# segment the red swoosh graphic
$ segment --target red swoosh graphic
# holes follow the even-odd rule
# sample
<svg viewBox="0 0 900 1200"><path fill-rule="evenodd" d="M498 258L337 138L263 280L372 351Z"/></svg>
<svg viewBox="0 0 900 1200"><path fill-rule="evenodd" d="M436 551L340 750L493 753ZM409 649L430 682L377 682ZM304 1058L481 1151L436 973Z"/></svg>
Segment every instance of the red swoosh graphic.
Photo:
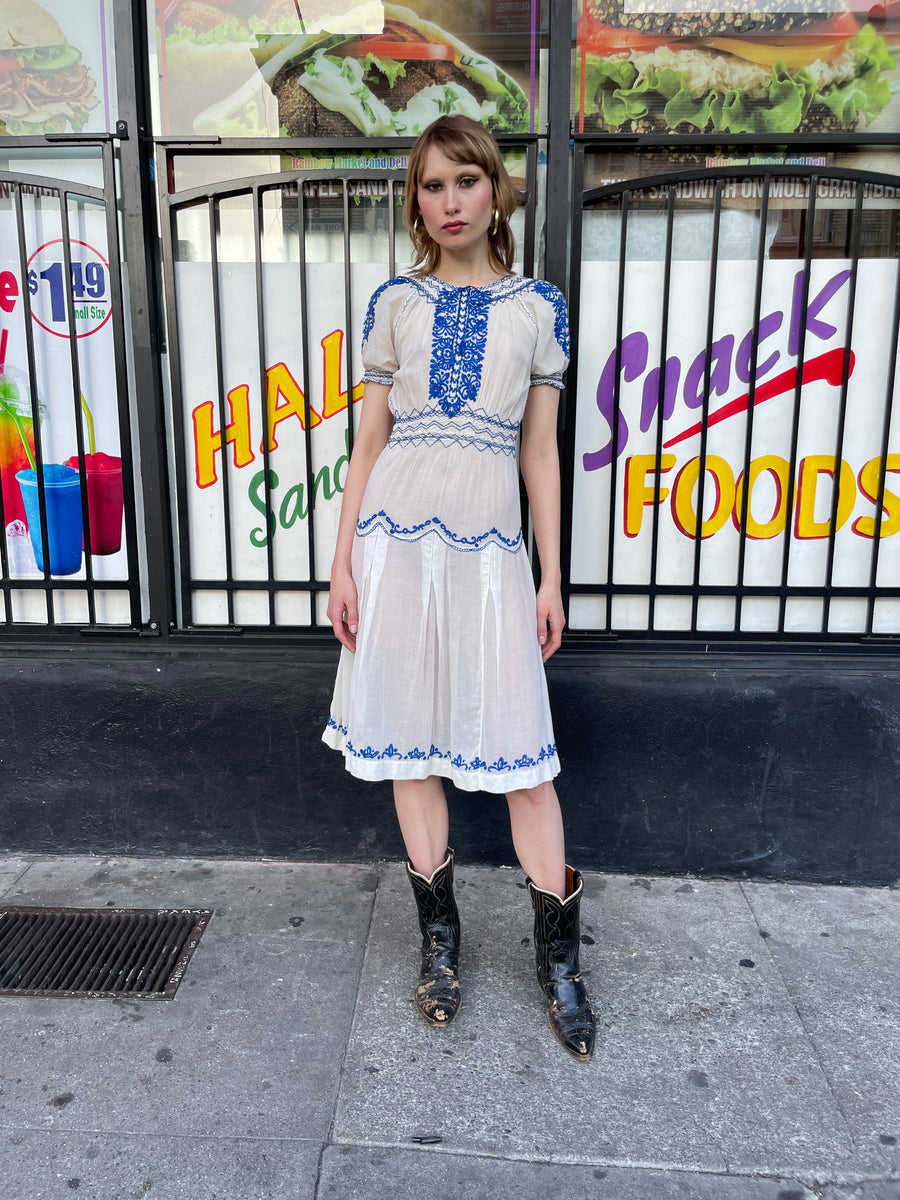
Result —
<svg viewBox="0 0 900 1200"><path fill-rule="evenodd" d="M849 353L848 379L853 372L855 364L855 353L837 347L803 363L801 386L814 381L823 380L835 386L843 382L845 356ZM767 400L795 389L797 381L797 368L793 367L756 388L753 407ZM738 413L746 411L749 406L749 392L727 403L708 418L708 428ZM664 442L664 448L668 448L700 432L703 426L701 421Z"/></svg>

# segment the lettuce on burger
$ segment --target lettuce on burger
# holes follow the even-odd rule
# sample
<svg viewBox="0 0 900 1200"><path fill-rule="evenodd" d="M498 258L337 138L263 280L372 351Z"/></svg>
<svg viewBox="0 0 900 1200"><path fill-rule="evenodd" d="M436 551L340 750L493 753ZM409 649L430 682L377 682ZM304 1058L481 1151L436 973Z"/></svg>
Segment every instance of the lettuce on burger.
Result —
<svg viewBox="0 0 900 1200"><path fill-rule="evenodd" d="M507 73L445 31L404 8L385 3L383 30L377 34L329 33L291 38L261 38L255 56L261 67L261 77L277 100L281 133L291 136L416 136L440 114L463 113L499 132L521 132L529 129L529 101L519 85ZM209 108L194 122L197 132L217 132L253 99L251 85L221 104Z"/></svg>
<svg viewBox="0 0 900 1200"><path fill-rule="evenodd" d="M669 14L633 11L637 5L620 0L584 0L578 35L581 77L579 102L584 128L636 133L691 132L737 134L850 131L872 120L890 101L890 86L882 74L896 65L882 38L870 24L860 25L851 13L821 13L813 6L802 12L779 13L735 11Z"/></svg>
<svg viewBox="0 0 900 1200"><path fill-rule="evenodd" d="M91 111L99 102L94 92L94 83L87 68L81 62L81 52L69 44L54 17L33 0L0 0L0 135L25 136L82 131Z"/></svg>

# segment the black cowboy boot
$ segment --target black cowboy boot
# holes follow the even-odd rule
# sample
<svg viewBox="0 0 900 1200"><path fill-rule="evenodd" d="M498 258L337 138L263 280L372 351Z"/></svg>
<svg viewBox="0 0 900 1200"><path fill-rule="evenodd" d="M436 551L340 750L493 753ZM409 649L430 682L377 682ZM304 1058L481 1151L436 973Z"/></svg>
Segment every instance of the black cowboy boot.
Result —
<svg viewBox="0 0 900 1200"><path fill-rule="evenodd" d="M454 862L452 849L448 849L446 859L429 878L417 873L407 861L407 873L414 892L422 938L422 962L420 975L414 994L416 1007L427 1022L435 1027L449 1024L457 1014L461 1000L458 973L458 963L460 932L459 915L453 891Z"/></svg>
<svg viewBox="0 0 900 1200"><path fill-rule="evenodd" d="M580 906L583 884L581 874L566 866L566 900L562 900L554 893L539 888L528 878L527 885L534 909L534 938L538 981L549 1002L549 1021L552 1032L565 1049L576 1058L587 1061L592 1055L595 1037L595 1015L580 972L579 961L580 929Z"/></svg>

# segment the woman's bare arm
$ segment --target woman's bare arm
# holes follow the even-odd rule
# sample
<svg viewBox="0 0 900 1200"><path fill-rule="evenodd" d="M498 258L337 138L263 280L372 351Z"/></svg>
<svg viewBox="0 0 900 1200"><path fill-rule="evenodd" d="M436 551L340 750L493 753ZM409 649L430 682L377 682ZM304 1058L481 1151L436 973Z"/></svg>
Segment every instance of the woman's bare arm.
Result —
<svg viewBox="0 0 900 1200"><path fill-rule="evenodd" d="M525 482L531 513L532 525L541 567L541 581L537 596L537 636L542 648L542 658L545 663L559 647L565 622L561 593L560 544L560 474L557 441L557 421L559 390L549 385L539 385L530 389L523 421L520 454L520 468Z"/></svg>
<svg viewBox="0 0 900 1200"><path fill-rule="evenodd" d="M331 570L329 599L327 614L338 641L355 653L358 622L357 591L351 573L351 553L360 507L372 467L387 442L393 426L393 418L388 405L389 385L365 383L359 427L355 439L344 487L335 553Z"/></svg>

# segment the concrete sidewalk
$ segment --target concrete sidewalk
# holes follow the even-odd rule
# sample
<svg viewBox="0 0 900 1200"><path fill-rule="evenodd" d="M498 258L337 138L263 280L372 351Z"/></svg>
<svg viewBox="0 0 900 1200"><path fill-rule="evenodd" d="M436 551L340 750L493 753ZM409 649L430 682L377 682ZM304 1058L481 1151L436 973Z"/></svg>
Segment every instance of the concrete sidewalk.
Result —
<svg viewBox="0 0 900 1200"><path fill-rule="evenodd" d="M534 978L529 907L520 872L459 866L457 879L464 940L462 1013L451 1028L431 1031L416 1015L409 999L418 961L413 900L401 868L187 860L11 857L0 859L0 894L8 904L213 908L215 913L173 1002L0 999L0 1139L3 1200L324 1200L593 1197L607 1200L900 1200L900 891L606 876L585 877L583 960L600 1016L597 1053L588 1065L570 1060L552 1039Z"/></svg>

